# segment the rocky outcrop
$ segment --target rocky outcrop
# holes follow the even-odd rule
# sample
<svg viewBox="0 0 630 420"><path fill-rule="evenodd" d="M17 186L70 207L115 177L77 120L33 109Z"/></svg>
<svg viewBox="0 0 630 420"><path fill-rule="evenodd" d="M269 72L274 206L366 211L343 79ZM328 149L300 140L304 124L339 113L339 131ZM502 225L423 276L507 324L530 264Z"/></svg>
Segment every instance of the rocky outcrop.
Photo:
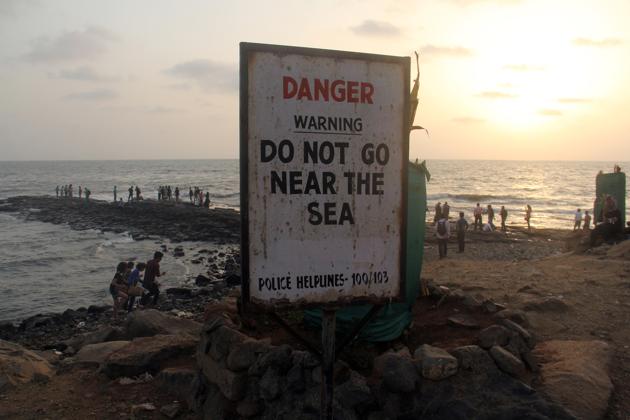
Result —
<svg viewBox="0 0 630 420"><path fill-rule="evenodd" d="M149 310L135 311L129 316L125 324L125 333L128 338L144 337L148 337L160 334L164 335L183 334L187 334L196 337L198 336L202 325L198 322L187 319L174 317L154 309L147 309Z"/></svg>
<svg viewBox="0 0 630 420"><path fill-rule="evenodd" d="M56 373L52 366L43 358L17 344L2 340L0 340L0 391L3 391L14 386L25 383L34 382L45 382Z"/></svg>
<svg viewBox="0 0 630 420"><path fill-rule="evenodd" d="M102 366L106 359L113 353L128 345L130 341L111 341L107 342L84 345L81 349L75 356L69 359L69 363L84 366L93 366L98 367Z"/></svg>
<svg viewBox="0 0 630 420"><path fill-rule="evenodd" d="M554 400L565 407L579 419L599 419L604 417L613 388L608 372L611 356L611 350L607 343L600 341L568 341L554 340L541 343L535 348L535 353L542 361L541 372L542 390Z"/></svg>
<svg viewBox="0 0 630 420"><path fill-rule="evenodd" d="M126 345L109 355L104 362L102 368L103 372L111 378L115 378L123 376L135 376L148 371L153 373L159 370L161 362L181 355L194 353L193 352L198 340L188 335L183 334L181 335L158 335L151 337L143 337L135 339Z"/></svg>

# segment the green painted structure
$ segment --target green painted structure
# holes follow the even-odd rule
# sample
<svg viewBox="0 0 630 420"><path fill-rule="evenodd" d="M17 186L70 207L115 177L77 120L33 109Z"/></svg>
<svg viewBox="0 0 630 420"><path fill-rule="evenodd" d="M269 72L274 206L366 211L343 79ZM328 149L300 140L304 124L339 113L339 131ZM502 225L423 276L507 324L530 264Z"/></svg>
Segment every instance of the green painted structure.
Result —
<svg viewBox="0 0 630 420"><path fill-rule="evenodd" d="M594 204L594 220L599 222L599 218L603 205L603 201L602 196L609 195L615 199L622 218L622 225L625 226L626 220L626 175L622 172L617 172L615 173L601 173L596 176L596 200Z"/></svg>
<svg viewBox="0 0 630 420"><path fill-rule="evenodd" d="M374 342L390 341L399 337L410 324L412 317L411 310L420 292L420 279L423 257L427 202L426 191L426 182L431 178L424 162L417 164L410 162L408 168L407 240L407 249L405 275L405 301L401 303L393 303L385 305L379 312L360 332L358 338L365 341ZM341 308L336 313L337 334L342 336L348 332L372 309L372 305L358 305ZM305 310L304 318L305 324L317 327L321 327L321 309Z"/></svg>

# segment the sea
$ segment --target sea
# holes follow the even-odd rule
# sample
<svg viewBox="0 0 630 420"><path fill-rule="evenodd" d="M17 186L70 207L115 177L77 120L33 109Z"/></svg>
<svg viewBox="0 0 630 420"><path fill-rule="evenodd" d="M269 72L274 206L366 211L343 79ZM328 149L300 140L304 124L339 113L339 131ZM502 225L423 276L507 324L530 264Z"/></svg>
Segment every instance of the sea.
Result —
<svg viewBox="0 0 630 420"><path fill-rule="evenodd" d="M24 220L15 215L0 212L0 321L17 321L39 313L60 312L68 308L109 303L107 290L117 262L124 260L147 261L160 244L172 245L167 241L135 241L127 234L104 233L96 230L74 231L67 226ZM427 187L427 205L432 213L435 203L448 201L453 215L462 210L470 220L477 201L484 207L490 203L497 211L503 205L508 211L508 225L523 226L525 205L533 207L532 226L539 228L572 228L574 211L592 208L595 195L595 176L600 171L611 172L616 163L624 169L630 166L629 162L517 161L427 160L426 165L431 175ZM148 161L72 161L0 162L0 199L21 195L55 195L56 185L73 184L75 193L79 185L91 189L93 199L113 200L113 187L117 186L119 195L125 196L128 186L139 186L145 199L157 198L158 185L178 186L185 192L194 185L209 192L213 205L239 209L239 160L152 160ZM169 275L166 285L183 284L191 279L190 268L168 257L162 265ZM184 243L184 247L195 248L204 244Z"/></svg>

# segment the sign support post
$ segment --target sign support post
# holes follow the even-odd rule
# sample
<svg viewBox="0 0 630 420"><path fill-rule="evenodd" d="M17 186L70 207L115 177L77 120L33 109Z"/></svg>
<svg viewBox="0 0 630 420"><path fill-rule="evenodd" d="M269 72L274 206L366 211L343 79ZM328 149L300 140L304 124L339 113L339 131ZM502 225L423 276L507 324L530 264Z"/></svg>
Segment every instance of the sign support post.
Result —
<svg viewBox="0 0 630 420"><path fill-rule="evenodd" d="M322 367L322 378L321 407L321 420L333 420L333 404L334 382L335 344L336 320L336 310L327 308L323 310L322 327L322 354L323 358Z"/></svg>

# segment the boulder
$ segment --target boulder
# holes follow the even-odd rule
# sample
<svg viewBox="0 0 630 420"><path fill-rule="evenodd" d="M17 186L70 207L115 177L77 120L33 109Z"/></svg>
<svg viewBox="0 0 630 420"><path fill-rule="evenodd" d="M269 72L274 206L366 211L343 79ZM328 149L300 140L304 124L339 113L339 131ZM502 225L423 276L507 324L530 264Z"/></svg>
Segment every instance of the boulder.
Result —
<svg viewBox="0 0 630 420"><path fill-rule="evenodd" d="M494 374L498 372L497 367L488 353L480 347L476 345L467 345L469 346L464 346L453 349L450 353L458 359L459 368L472 372L474 374Z"/></svg>
<svg viewBox="0 0 630 420"><path fill-rule="evenodd" d="M458 360L443 349L425 344L417 349L414 353L414 358L417 362L416 365L420 373L425 379L436 380L441 380L449 377L457 373L458 365Z"/></svg>
<svg viewBox="0 0 630 420"><path fill-rule="evenodd" d="M223 396L230 401L239 401L244 397L248 379L247 372L237 373L230 370L223 364L217 361L211 355L200 355L198 351L197 356L197 361L198 365L202 370L204 376L208 382L217 386Z"/></svg>
<svg viewBox="0 0 630 420"><path fill-rule="evenodd" d="M608 344L602 341L570 341L554 340L538 344L534 351L538 359L542 361L541 374L542 391L554 401L562 405L579 419L599 419L604 417L613 388L608 372L611 358L611 350Z"/></svg>
<svg viewBox="0 0 630 420"><path fill-rule="evenodd" d="M116 341L124 338L124 334L121 328L106 325L94 331L75 336L62 342L67 347L71 347L79 351L83 346L110 341Z"/></svg>
<svg viewBox="0 0 630 420"><path fill-rule="evenodd" d="M160 334L163 335L186 334L197 337L201 330L202 324L192 320L174 317L153 309L132 312L131 316L128 318L125 324L126 335L130 338L141 337L148 337Z"/></svg>
<svg viewBox="0 0 630 420"><path fill-rule="evenodd" d="M103 370L105 374L111 378L116 378L122 376L135 376L147 371L154 372L158 370L162 361L184 354L192 354L197 344L197 340L189 335L182 334L180 335L158 335L151 337L143 337L134 339L132 342L112 353L105 361L103 365Z"/></svg>
<svg viewBox="0 0 630 420"><path fill-rule="evenodd" d="M196 286L202 287L207 286L213 281L209 278L201 274L200 274L196 277L195 282Z"/></svg>
<svg viewBox="0 0 630 420"><path fill-rule="evenodd" d="M173 403L165 405L160 408L160 413L166 417L170 419L176 418L180 413L182 410L182 408L178 402L173 402Z"/></svg>
<svg viewBox="0 0 630 420"><path fill-rule="evenodd" d="M393 352L389 352L377 357L374 361L373 375L377 376L382 376L383 382L388 389L394 392L406 393L411 392L415 389L416 385L419 380L419 376L415 367L411 359Z"/></svg>
<svg viewBox="0 0 630 420"><path fill-rule="evenodd" d="M500 320L505 319L509 319L518 324L524 327L529 327L529 321L527 316L525 312L521 310L515 309L506 309L498 312L493 315L494 318Z"/></svg>
<svg viewBox="0 0 630 420"><path fill-rule="evenodd" d="M491 348L489 352L492 357L499 368L503 371L515 377L520 377L524 376L525 372L525 367L522 361L507 350L500 346L495 345Z"/></svg>
<svg viewBox="0 0 630 420"><path fill-rule="evenodd" d="M504 327L497 325L492 325L480 331L478 338L480 346L485 349L489 349L496 345L500 346L504 346L508 343L509 339L509 331Z"/></svg>
<svg viewBox="0 0 630 420"><path fill-rule="evenodd" d="M107 342L84 345L75 356L71 359L71 363L74 364L89 366L101 366L110 355L124 347L130 343L130 341L110 341Z"/></svg>
<svg viewBox="0 0 630 420"><path fill-rule="evenodd" d="M193 290L189 288L181 287L173 287L166 289L166 294L172 296L176 298L191 298L193 295Z"/></svg>
<svg viewBox="0 0 630 420"><path fill-rule="evenodd" d="M520 325L508 319L504 319L502 322L503 326L514 332L518 333L522 338L530 349L534 348L535 342L533 335L528 331Z"/></svg>
<svg viewBox="0 0 630 420"><path fill-rule="evenodd" d="M227 362L227 367L232 370L235 371L247 370L256 362L260 354L262 354L269 350L270 346L266 343L258 340L251 339L247 339L241 343L236 343L232 348L228 355Z"/></svg>
<svg viewBox="0 0 630 420"><path fill-rule="evenodd" d="M26 319L21 323L19 329L23 331L26 331L39 328L51 326L55 325L55 317L51 315L45 315L39 314L34 316L33 316Z"/></svg>
<svg viewBox="0 0 630 420"><path fill-rule="evenodd" d="M32 382L45 382L51 378L55 372L53 367L45 359L17 344L8 341L0 340L0 391L4 391L17 385Z"/></svg>
<svg viewBox="0 0 630 420"><path fill-rule="evenodd" d="M354 408L366 404L372 400L373 398L371 391L367 383L366 378L355 371L351 369L348 380L337 386L336 387L334 392L336 397L345 407Z"/></svg>

